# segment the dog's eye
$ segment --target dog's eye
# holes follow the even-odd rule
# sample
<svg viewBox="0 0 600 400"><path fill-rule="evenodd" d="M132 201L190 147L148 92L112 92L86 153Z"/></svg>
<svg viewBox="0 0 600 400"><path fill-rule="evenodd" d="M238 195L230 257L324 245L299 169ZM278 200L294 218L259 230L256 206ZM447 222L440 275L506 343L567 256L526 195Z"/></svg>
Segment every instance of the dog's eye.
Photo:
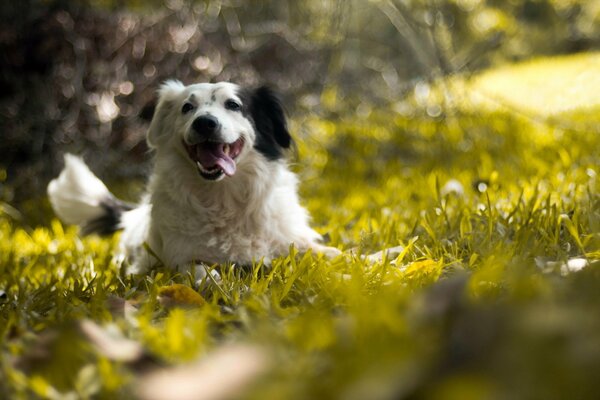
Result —
<svg viewBox="0 0 600 400"><path fill-rule="evenodd" d="M195 107L192 103L186 102L182 107L182 113L185 114L193 110Z"/></svg>
<svg viewBox="0 0 600 400"><path fill-rule="evenodd" d="M233 100L230 99L225 102L225 108L232 111L240 111L241 109L241 105L237 102Z"/></svg>

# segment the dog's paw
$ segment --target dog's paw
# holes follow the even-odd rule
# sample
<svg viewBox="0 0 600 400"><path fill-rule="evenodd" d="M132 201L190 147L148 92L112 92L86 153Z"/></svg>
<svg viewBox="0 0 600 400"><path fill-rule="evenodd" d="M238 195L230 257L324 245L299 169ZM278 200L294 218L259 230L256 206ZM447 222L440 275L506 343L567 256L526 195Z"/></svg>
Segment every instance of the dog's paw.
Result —
<svg viewBox="0 0 600 400"><path fill-rule="evenodd" d="M365 260L372 264L374 263L383 261L385 259L389 260L394 259L400 255L404 250L404 246L397 246L395 247L387 248L372 254L366 255L361 255L360 257Z"/></svg>
<svg viewBox="0 0 600 400"><path fill-rule="evenodd" d="M134 275L147 274L151 267L150 264L138 258L133 258L130 264L128 264L125 271L126 275Z"/></svg>
<svg viewBox="0 0 600 400"><path fill-rule="evenodd" d="M341 255L342 253L343 252L338 249L333 247L321 245L322 244L314 244L310 247L313 251L313 252L324 255L327 258L332 259L337 257Z"/></svg>
<svg viewBox="0 0 600 400"><path fill-rule="evenodd" d="M211 269L205 264L201 263L199 264L191 264L187 267L188 271L192 274L194 281L194 286L198 288L213 284L219 284L221 281L221 276L216 269Z"/></svg>

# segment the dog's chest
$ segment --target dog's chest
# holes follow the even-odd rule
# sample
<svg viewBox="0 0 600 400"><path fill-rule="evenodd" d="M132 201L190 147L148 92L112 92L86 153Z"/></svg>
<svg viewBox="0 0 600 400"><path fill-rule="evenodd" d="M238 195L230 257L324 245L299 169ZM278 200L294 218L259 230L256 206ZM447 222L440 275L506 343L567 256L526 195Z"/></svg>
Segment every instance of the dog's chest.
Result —
<svg viewBox="0 0 600 400"><path fill-rule="evenodd" d="M241 262L252 262L259 255L268 255L273 250L280 250L276 244L278 236L273 221L276 206L266 201L257 206L230 200L194 207L169 207L159 203L153 206L152 231L159 236L159 251L164 262L172 266L187 264L194 261L215 262L221 263L233 260Z"/></svg>

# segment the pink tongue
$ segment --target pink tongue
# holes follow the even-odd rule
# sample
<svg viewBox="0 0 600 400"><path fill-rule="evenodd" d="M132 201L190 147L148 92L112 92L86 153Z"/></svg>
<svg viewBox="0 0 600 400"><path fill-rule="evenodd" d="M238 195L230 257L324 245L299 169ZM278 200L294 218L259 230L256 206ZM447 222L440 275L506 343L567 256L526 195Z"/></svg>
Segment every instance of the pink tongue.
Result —
<svg viewBox="0 0 600 400"><path fill-rule="evenodd" d="M223 152L223 148L224 144L220 143L206 143L197 147L197 155L198 159L204 168L209 169L219 166L227 176L231 176L236 172L236 164L234 160Z"/></svg>

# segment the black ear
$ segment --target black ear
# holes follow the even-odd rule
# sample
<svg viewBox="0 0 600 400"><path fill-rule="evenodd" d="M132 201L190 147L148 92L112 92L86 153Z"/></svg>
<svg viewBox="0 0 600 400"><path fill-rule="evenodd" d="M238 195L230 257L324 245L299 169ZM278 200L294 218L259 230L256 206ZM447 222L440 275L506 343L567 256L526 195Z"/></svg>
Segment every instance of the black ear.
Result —
<svg viewBox="0 0 600 400"><path fill-rule="evenodd" d="M292 144L292 139L287 127L287 123L284 111L280 100L273 90L265 86L263 86L250 93L249 105L248 110L255 126L257 138L256 139L255 148L265 156L268 160L275 160L283 157L284 149L290 148Z"/></svg>

